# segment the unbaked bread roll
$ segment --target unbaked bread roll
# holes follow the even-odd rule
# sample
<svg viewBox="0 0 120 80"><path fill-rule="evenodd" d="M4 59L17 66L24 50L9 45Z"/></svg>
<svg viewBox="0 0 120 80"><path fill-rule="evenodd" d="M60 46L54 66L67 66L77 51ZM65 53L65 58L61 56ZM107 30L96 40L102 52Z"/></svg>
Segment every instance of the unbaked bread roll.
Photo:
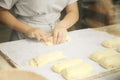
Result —
<svg viewBox="0 0 120 80"><path fill-rule="evenodd" d="M98 62L103 58L110 56L112 56L118 54L117 51L116 51L112 49L105 49L107 50L100 51L96 51L96 52L91 54L90 56L90 60L91 59L95 61Z"/></svg>
<svg viewBox="0 0 120 80"><path fill-rule="evenodd" d="M32 59L27 63L31 66L39 67L44 65L58 60L65 59L66 58L64 54L62 52L58 51L54 51L54 52L47 53L43 55L38 56Z"/></svg>
<svg viewBox="0 0 120 80"><path fill-rule="evenodd" d="M118 38L114 38L103 41L102 44L103 46L109 48L113 48L119 46L120 46L120 37L116 37Z"/></svg>
<svg viewBox="0 0 120 80"><path fill-rule="evenodd" d="M55 64L52 68L53 71L59 73L63 70L69 67L73 66L77 65L76 66L82 63L83 61L79 58L71 58L73 59L65 60L62 62Z"/></svg>
<svg viewBox="0 0 120 80"><path fill-rule="evenodd" d="M105 68L109 69L112 68L119 67L120 65L120 54L116 54L116 55L108 57L101 59L102 60L98 63Z"/></svg>
<svg viewBox="0 0 120 80"><path fill-rule="evenodd" d="M53 37L52 36L47 39L50 41L47 42L43 42L48 46L53 46L54 45L53 41ZM65 40L65 42L69 42L71 39L68 35Z"/></svg>
<svg viewBox="0 0 120 80"><path fill-rule="evenodd" d="M75 66L70 67L63 70L61 73L64 78L68 80L74 79L78 79L86 76L93 72L93 68L90 64L82 63L81 65Z"/></svg>

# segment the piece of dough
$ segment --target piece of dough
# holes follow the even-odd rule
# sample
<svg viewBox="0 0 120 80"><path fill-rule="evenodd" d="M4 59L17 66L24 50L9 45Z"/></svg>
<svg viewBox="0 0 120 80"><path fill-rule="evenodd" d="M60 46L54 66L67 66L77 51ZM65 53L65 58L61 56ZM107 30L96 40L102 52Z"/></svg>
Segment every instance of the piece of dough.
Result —
<svg viewBox="0 0 120 80"><path fill-rule="evenodd" d="M90 56L90 60L91 59L95 61L98 62L103 58L110 56L112 56L118 54L117 51L116 51L112 49L107 49L102 51L98 51L94 53L93 52Z"/></svg>
<svg viewBox="0 0 120 80"><path fill-rule="evenodd" d="M98 63L105 68L109 69L112 68L119 67L120 65L120 54L116 54L116 55L108 57L101 59L102 60Z"/></svg>
<svg viewBox="0 0 120 80"><path fill-rule="evenodd" d="M116 37L118 38L114 38L103 41L102 44L104 47L110 48L114 48L118 46L120 46L120 37Z"/></svg>
<svg viewBox="0 0 120 80"><path fill-rule="evenodd" d="M54 45L53 41L53 37L52 36L47 39L50 41L47 42L43 42L48 46L53 46ZM72 39L68 36L67 36L65 41L68 42Z"/></svg>
<svg viewBox="0 0 120 80"><path fill-rule="evenodd" d="M69 67L73 66L77 65L76 66L82 63L83 61L79 58L73 58L69 60L66 60L62 62L55 64L52 68L52 70L58 73L59 73L63 70Z"/></svg>
<svg viewBox="0 0 120 80"><path fill-rule="evenodd" d="M38 56L30 60L28 63L30 66L34 66L39 67L44 65L58 60L65 59L66 58L62 52L58 51L54 51L54 52L47 53L43 55Z"/></svg>
<svg viewBox="0 0 120 80"><path fill-rule="evenodd" d="M47 42L43 42L48 46L53 46L54 45L53 42L53 37L52 36L47 39L50 41Z"/></svg>
<svg viewBox="0 0 120 80"><path fill-rule="evenodd" d="M117 46L117 51L120 52L120 45L118 48Z"/></svg>
<svg viewBox="0 0 120 80"><path fill-rule="evenodd" d="M82 63L81 65L75 66L70 67L63 70L61 73L64 78L68 80L74 79L78 79L84 77L93 72L93 67L91 65L86 63Z"/></svg>

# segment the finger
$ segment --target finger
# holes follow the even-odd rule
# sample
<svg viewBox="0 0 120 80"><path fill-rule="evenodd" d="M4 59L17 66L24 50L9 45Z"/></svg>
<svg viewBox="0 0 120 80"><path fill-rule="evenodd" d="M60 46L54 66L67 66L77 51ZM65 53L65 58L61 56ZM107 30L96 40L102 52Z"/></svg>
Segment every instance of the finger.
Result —
<svg viewBox="0 0 120 80"><path fill-rule="evenodd" d="M33 33L31 33L31 38L35 38L35 34Z"/></svg>
<svg viewBox="0 0 120 80"><path fill-rule="evenodd" d="M35 37L34 33L29 33L28 36L30 38L35 38Z"/></svg>
<svg viewBox="0 0 120 80"><path fill-rule="evenodd" d="M48 40L48 35L44 34L42 34L41 37L43 41L47 42Z"/></svg>
<svg viewBox="0 0 120 80"><path fill-rule="evenodd" d="M57 44L58 44L62 43L63 37L63 33L59 33L58 36L57 40Z"/></svg>
<svg viewBox="0 0 120 80"><path fill-rule="evenodd" d="M41 40L41 37L39 33L36 33L35 36L38 42L39 41Z"/></svg>
<svg viewBox="0 0 120 80"><path fill-rule="evenodd" d="M57 40L58 34L59 33L55 32L53 34L53 40L54 44L57 44Z"/></svg>
<svg viewBox="0 0 120 80"><path fill-rule="evenodd" d="M66 38L66 36L67 35L63 34L62 35L61 43L65 42Z"/></svg>
<svg viewBox="0 0 120 80"><path fill-rule="evenodd" d="M47 35L47 39L48 41L46 42L52 42L53 44L53 37L49 35L48 37Z"/></svg>
<svg viewBox="0 0 120 80"><path fill-rule="evenodd" d="M52 35L53 34L48 34L47 37L47 41L51 41L49 40Z"/></svg>

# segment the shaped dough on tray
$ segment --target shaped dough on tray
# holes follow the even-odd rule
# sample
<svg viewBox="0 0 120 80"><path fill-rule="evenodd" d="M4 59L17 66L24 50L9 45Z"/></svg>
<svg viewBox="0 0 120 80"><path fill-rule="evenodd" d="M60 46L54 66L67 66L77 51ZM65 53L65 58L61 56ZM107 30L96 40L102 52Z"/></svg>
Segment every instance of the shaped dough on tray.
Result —
<svg viewBox="0 0 120 80"><path fill-rule="evenodd" d="M91 59L95 61L98 62L103 58L110 56L112 56L118 54L117 51L116 51L112 49L105 49L107 50L100 51L96 51L96 52L91 54L90 56L90 60Z"/></svg>
<svg viewBox="0 0 120 80"><path fill-rule="evenodd" d="M54 52L47 53L36 57L30 60L28 63L30 66L40 67L49 63L54 62L59 60L64 59L66 58L63 53L58 51L54 51Z"/></svg>
<svg viewBox="0 0 120 80"><path fill-rule="evenodd" d="M79 58L73 58L71 59L62 61L62 62L55 64L52 68L52 70L58 73L59 73L63 70L69 67L73 66L77 65L76 66L82 63L83 61Z"/></svg>
<svg viewBox="0 0 120 80"><path fill-rule="evenodd" d="M78 79L86 76L93 72L93 68L90 64L84 63L81 64L77 66L74 66L64 69L61 73L64 78L68 80L74 79Z"/></svg>
<svg viewBox="0 0 120 80"><path fill-rule="evenodd" d="M105 68L110 69L111 68L120 67L120 54L116 54L116 55L108 57L101 59L102 60L98 63Z"/></svg>
<svg viewBox="0 0 120 80"><path fill-rule="evenodd" d="M118 46L120 46L120 37L116 37L116 38L109 39L102 42L102 45L105 47L110 48L114 48Z"/></svg>

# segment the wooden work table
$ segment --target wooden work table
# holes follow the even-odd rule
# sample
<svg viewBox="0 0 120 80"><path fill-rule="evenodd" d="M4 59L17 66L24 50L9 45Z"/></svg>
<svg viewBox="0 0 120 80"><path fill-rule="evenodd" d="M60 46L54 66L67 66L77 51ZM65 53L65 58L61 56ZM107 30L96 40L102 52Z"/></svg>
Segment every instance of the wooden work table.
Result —
<svg viewBox="0 0 120 80"><path fill-rule="evenodd" d="M97 30L104 31L117 36L120 36L120 24L110 25L109 26L100 27L100 28L92 28ZM13 68L0 54L0 71L1 69L10 69ZM119 71L120 72L120 69L117 70L117 71L113 71L114 73ZM109 75L110 73L108 73ZM102 79L99 79L102 80ZM0 53L1 54L1 53ZM89 80L89 79L88 79Z"/></svg>

